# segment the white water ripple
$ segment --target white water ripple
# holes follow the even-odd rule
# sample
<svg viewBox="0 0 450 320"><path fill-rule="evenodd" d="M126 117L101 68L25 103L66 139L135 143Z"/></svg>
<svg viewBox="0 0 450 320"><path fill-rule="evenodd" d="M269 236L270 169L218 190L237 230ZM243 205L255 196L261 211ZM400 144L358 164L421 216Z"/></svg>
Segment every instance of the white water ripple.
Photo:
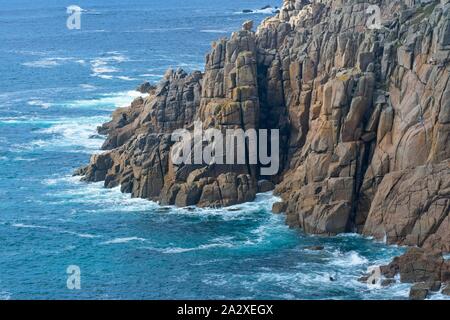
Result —
<svg viewBox="0 0 450 320"><path fill-rule="evenodd" d="M126 243L134 241L138 241L142 242L147 240L142 238L136 237L125 237L121 238L115 238L111 240L100 243L104 245L113 244L119 244Z"/></svg>

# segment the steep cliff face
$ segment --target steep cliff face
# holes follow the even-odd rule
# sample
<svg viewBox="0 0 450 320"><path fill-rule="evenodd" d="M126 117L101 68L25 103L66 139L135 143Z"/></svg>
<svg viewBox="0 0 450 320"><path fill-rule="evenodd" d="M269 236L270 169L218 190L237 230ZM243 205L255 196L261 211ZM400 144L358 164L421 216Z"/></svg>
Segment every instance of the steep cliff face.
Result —
<svg viewBox="0 0 450 320"><path fill-rule="evenodd" d="M104 154L93 156L90 165L77 171L88 181L105 181L105 187L121 186L122 190L135 196L159 201L164 204L211 206L225 206L253 200L257 192L270 189L271 183L277 184L275 192L283 198L285 203L276 207L286 209L288 223L311 233L332 235L343 232L355 231L394 243L423 246L450 252L450 83L450 5L449 1L379 0L370 1L286 0L278 15L267 19L253 32L251 23L244 24L243 29L215 43L206 58L205 73L195 72L189 75L180 70L169 70L156 88L152 88L147 98L135 100L129 108L119 109L113 114L113 120L99 129L108 136ZM172 163L170 154L174 146L169 134L180 128L192 129L196 120L202 121L203 128L216 128L223 132L229 129L280 129L281 167L278 175L266 177L261 175L261 165L197 165ZM369 5L377 5L380 10L381 25L374 29L368 27Z"/></svg>
<svg viewBox="0 0 450 320"><path fill-rule="evenodd" d="M279 16L265 21L257 32L268 51L277 41L268 42L289 29L268 68L267 86L269 93L262 105L284 107L290 134L287 152L287 170L276 190L285 200L287 207L288 223L299 226L309 233L330 234L351 231L356 231L395 243L423 246L449 250L450 172L449 127L450 97L449 76L450 4L436 1L421 3L397 1L373 1L381 10L382 29L370 30L366 28L368 4L357 1L317 1L311 4L291 1L286 3ZM278 98L275 92L282 92L284 97Z"/></svg>
<svg viewBox="0 0 450 320"><path fill-rule="evenodd" d="M190 75L181 70L174 71L169 70L157 87L149 91L149 97L135 100L129 108L117 110L113 115L113 120L99 128L100 132L108 134L108 138L103 147L110 150L103 154L93 156L90 165L77 171L88 181L105 181L105 187L114 187L120 185L123 192L129 192L135 197L145 198L159 201L163 204L182 206L227 206L254 200L258 187L257 179L259 175L258 166L241 164L231 165L174 164L170 155L174 147L171 135L176 129L184 128L193 131L194 121L201 121L203 128L215 128L223 132L229 129L256 129L260 127L256 53L256 35L248 29L233 34L230 40L223 39L213 44L212 52L207 56L205 73L196 72Z"/></svg>

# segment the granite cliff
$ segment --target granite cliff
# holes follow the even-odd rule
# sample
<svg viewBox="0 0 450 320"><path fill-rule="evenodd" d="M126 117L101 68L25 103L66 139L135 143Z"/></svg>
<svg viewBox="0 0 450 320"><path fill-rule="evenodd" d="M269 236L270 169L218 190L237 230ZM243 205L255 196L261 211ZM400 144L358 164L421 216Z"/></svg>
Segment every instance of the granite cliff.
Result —
<svg viewBox="0 0 450 320"><path fill-rule="evenodd" d="M253 200L257 192L273 189L284 200L274 206L274 212L286 212L288 225L299 227L309 233L331 235L346 232L356 232L392 243L420 248L385 268L385 275L405 274L399 265L413 264L408 270L433 270L432 282L441 284L450 281L450 264L440 254L450 252L450 1L388 0L359 1L353 0L285 0L278 14L261 22L255 33L251 22L246 22L241 30L214 43L206 59L205 71L188 74L181 70L169 70L158 85L144 87L149 97L136 99L130 107L115 110L112 121L99 128L99 132L107 135L103 154L93 156L89 165L77 171L87 181L105 181L105 187L120 187L134 196L182 206L226 206ZM195 120L202 121L204 128L231 129L279 129L281 168L276 176L261 176L262 165L174 165L169 154L173 145L170 135L176 128L192 129ZM433 289L427 277L409 276L410 282L421 282L415 292ZM380 9L378 26L367 24L372 15L366 11L371 4ZM431 252L436 253L437 258L422 258ZM436 261L440 268L422 262Z"/></svg>

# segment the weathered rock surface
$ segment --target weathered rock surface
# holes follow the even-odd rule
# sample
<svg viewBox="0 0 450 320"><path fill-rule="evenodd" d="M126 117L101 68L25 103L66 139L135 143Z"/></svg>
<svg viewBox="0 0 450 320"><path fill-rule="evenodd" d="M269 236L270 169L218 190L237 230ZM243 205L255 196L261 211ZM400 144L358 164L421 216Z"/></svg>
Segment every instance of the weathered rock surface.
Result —
<svg viewBox="0 0 450 320"><path fill-rule="evenodd" d="M430 288L428 284L424 283L418 283L414 285L413 286L410 291L409 298L411 300L423 300L427 298L429 294L430 290Z"/></svg>
<svg viewBox="0 0 450 320"><path fill-rule="evenodd" d="M413 247L403 255L394 259L389 265L381 267L381 271L384 277L388 279L393 279L396 275L400 275L400 281L404 283L410 283L414 284L410 292L410 299L417 300L423 300L431 293L439 291L442 287L445 292L446 284L450 278L450 261L445 261L441 252L422 248Z"/></svg>
<svg viewBox="0 0 450 320"><path fill-rule="evenodd" d="M306 247L303 249L314 251L320 251L324 250L324 246L316 245L317 246L312 246Z"/></svg>
<svg viewBox="0 0 450 320"><path fill-rule="evenodd" d="M137 91L144 94L150 93L152 91L156 89L156 87L148 82L144 82L136 88L136 92Z"/></svg>
<svg viewBox="0 0 450 320"><path fill-rule="evenodd" d="M450 296L450 283L447 283L442 290L442 294Z"/></svg>
<svg viewBox="0 0 450 320"><path fill-rule="evenodd" d="M450 243L448 228L449 198L448 188L450 177L448 141L449 127L448 111L450 107L449 68L449 50L442 38L449 17L448 6L436 1L423 5L409 1L375 1L382 10L383 29L370 31L365 28L367 4L355 1L316 1L301 8L293 1L286 4L279 17L267 20L260 30L287 22L289 31L282 46L277 49L280 73L286 76L280 81L288 116L290 129L287 171L276 190L287 202L288 223L302 227L307 233L332 234L350 231L357 231L382 239L386 236L389 242L440 248L447 251ZM410 15L400 14L410 9ZM270 105L284 104L273 101Z"/></svg>
<svg viewBox="0 0 450 320"><path fill-rule="evenodd" d="M285 212L287 208L287 204L284 202L277 202L273 204L272 208L272 212L278 214L283 213Z"/></svg>
<svg viewBox="0 0 450 320"><path fill-rule="evenodd" d="M257 182L264 179L277 184L275 191L284 201L273 206L275 212L286 212L288 223L310 233L330 235L354 231L393 243L421 247L432 252L450 252L450 1L389 0L369 1L381 8L381 29L367 27L369 4L362 1L302 0L285 0L278 14L265 20L253 33L250 20L229 38L216 41L206 59L205 73L195 72L189 75L180 70L168 72L156 88L149 90L149 96L135 100L130 107L115 110L112 121L99 128L99 132L107 135L104 154L92 156L90 165L78 171L86 181L104 181L107 187L119 186L134 196L182 206L225 206L255 199L255 193L268 187ZM277 175L269 177L260 176L260 165L176 165L171 162L170 152L175 147L169 136L176 129L192 129L195 120L202 121L204 128L229 129L280 129L281 167ZM441 270L437 259L432 262L412 268L430 276L430 270ZM429 282L421 273L403 270L399 273L413 282ZM419 285L414 296L423 296L423 288ZM399 272L393 264L388 268L391 273ZM397 267L410 265L402 262Z"/></svg>
<svg viewBox="0 0 450 320"><path fill-rule="evenodd" d="M155 89L145 86L143 90L149 89L147 98L138 98L127 108L117 109L113 114L113 119L99 128L99 132L108 135L102 149L111 151L92 157L90 165L77 171L85 181L105 181L105 187L114 187L120 185L122 191L131 193L133 197L139 197L159 201L164 204L183 206L226 206L254 200L258 188L263 192L273 189L273 184L269 181L257 183L259 175L258 167L254 165L186 164L173 164L170 156L175 144L170 135L177 129L191 130L196 119L202 121L203 129L215 128L224 132L227 129L259 129L259 105L256 60L256 35L245 26L243 30L233 34L230 40L223 39L213 45L213 51L207 56L206 73L196 72L189 75L181 70L169 70Z"/></svg>

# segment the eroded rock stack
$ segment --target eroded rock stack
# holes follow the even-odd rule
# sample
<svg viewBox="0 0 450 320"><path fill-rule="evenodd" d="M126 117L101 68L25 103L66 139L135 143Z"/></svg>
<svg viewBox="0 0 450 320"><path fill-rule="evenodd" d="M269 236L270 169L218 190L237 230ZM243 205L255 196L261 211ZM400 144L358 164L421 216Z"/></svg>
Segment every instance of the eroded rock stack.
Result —
<svg viewBox="0 0 450 320"><path fill-rule="evenodd" d="M252 23L246 22L241 31L234 33L230 40L223 39L213 44L212 52L207 56L205 73L195 72L189 75L181 70L169 70L156 88L148 88L149 95L146 99L139 98L134 101L129 108L121 108L114 112L112 121L99 128L99 132L109 135L103 147L109 151L92 157L91 164L77 172L87 181L105 181L105 187L114 187L120 185L123 192L129 192L134 196L159 201L163 204L182 206L227 206L254 200L258 187L258 167L253 165L225 165L172 164L170 154L174 144L171 138L171 133L180 128L192 129L194 120L202 121L203 129L216 128L224 132L228 129L256 129L260 127L256 53L256 34L251 31Z"/></svg>
<svg viewBox="0 0 450 320"><path fill-rule="evenodd" d="M253 200L258 190L258 180L263 178L277 184L276 191L285 201L276 205L276 212L285 211L289 225L298 226L310 233L332 235L344 232L356 231L388 242L422 247L442 252L450 252L450 64L450 1L388 0L359 1L343 0L285 0L277 15L267 19L253 32L251 22L245 22L242 30L216 42L206 59L205 73L195 72L189 75L180 70L168 72L156 88L147 88L149 97L135 100L129 108L119 109L113 114L113 120L100 128L100 132L108 135L104 148L110 151L92 157L91 164L78 172L88 181L104 181L107 187L121 185L122 191L131 192L133 196L157 200L164 204L212 206L225 206ZM191 129L195 120L202 121L204 128L280 129L281 167L277 176L261 177L259 165L173 165L169 155L173 144L169 136L173 130L181 128ZM372 11L367 11L372 4L378 6L381 14L370 25Z"/></svg>

